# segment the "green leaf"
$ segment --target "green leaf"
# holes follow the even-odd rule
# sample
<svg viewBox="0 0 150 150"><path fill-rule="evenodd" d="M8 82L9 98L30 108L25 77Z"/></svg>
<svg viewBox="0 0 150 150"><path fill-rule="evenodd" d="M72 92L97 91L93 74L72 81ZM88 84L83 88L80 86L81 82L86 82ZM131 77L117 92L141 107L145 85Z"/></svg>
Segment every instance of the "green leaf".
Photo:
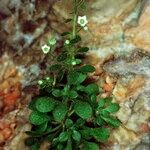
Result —
<svg viewBox="0 0 150 150"><path fill-rule="evenodd" d="M40 144L38 143L36 143L30 147L30 150L39 150L40 148Z"/></svg>
<svg viewBox="0 0 150 150"><path fill-rule="evenodd" d="M66 119L65 124L67 128L72 126L73 125L73 121L70 119Z"/></svg>
<svg viewBox="0 0 150 150"><path fill-rule="evenodd" d="M83 91L81 92L85 91L85 87L83 85L79 85L75 88L79 91Z"/></svg>
<svg viewBox="0 0 150 150"><path fill-rule="evenodd" d="M62 94L61 90L57 89L54 89L52 93L53 96L57 97L61 97L62 95Z"/></svg>
<svg viewBox="0 0 150 150"><path fill-rule="evenodd" d="M89 65L85 65L81 67L80 67L79 71L83 73L94 72L95 70L95 68L93 66Z"/></svg>
<svg viewBox="0 0 150 150"><path fill-rule="evenodd" d="M81 118L79 118L76 122L76 124L75 122L76 127L81 127L85 124L85 120Z"/></svg>
<svg viewBox="0 0 150 150"><path fill-rule="evenodd" d="M60 122L64 119L66 115L68 110L66 105L61 105L63 104L56 106L56 107L53 111L53 116L55 121Z"/></svg>
<svg viewBox="0 0 150 150"><path fill-rule="evenodd" d="M70 44L75 44L79 42L80 40L81 42L81 38L78 34L74 39L70 40Z"/></svg>
<svg viewBox="0 0 150 150"><path fill-rule="evenodd" d="M65 23L67 23L71 21L73 20L70 18L68 19L67 20L66 18Z"/></svg>
<svg viewBox="0 0 150 150"><path fill-rule="evenodd" d="M102 118L111 126L115 128L118 128L121 124L121 123L118 119L111 116L107 117L103 117L102 115Z"/></svg>
<svg viewBox="0 0 150 150"><path fill-rule="evenodd" d="M103 108L105 106L106 100L104 99L100 99L98 102L98 108Z"/></svg>
<svg viewBox="0 0 150 150"><path fill-rule="evenodd" d="M97 141L102 141L103 142L108 140L109 136L109 132L107 128L94 128L93 130L92 128L92 133L91 133Z"/></svg>
<svg viewBox="0 0 150 150"><path fill-rule="evenodd" d="M29 135L33 137L39 137L43 135L47 129L48 122L46 122L42 124L38 126L37 125L35 131L27 131L26 133Z"/></svg>
<svg viewBox="0 0 150 150"><path fill-rule="evenodd" d="M69 92L69 97L72 98L77 98L78 97L78 93L76 91L72 90Z"/></svg>
<svg viewBox="0 0 150 150"><path fill-rule="evenodd" d="M80 132L82 136L83 140L84 139L90 140L92 137L91 132L91 128L85 128L87 129L80 130Z"/></svg>
<svg viewBox="0 0 150 150"><path fill-rule="evenodd" d="M74 107L75 113L83 119L90 119L92 115L92 108L89 103L85 102L80 102L80 101L76 103L75 103Z"/></svg>
<svg viewBox="0 0 150 150"><path fill-rule="evenodd" d="M79 49L78 52L86 52L90 49L87 47L83 47Z"/></svg>
<svg viewBox="0 0 150 150"><path fill-rule="evenodd" d="M36 106L35 105L36 103L36 99L34 99L29 103L28 108L32 110L36 110Z"/></svg>
<svg viewBox="0 0 150 150"><path fill-rule="evenodd" d="M97 116L95 121L97 125L101 126L105 124L105 123L101 116L99 115Z"/></svg>
<svg viewBox="0 0 150 150"><path fill-rule="evenodd" d="M63 53L59 55L57 59L58 63L59 62L63 61L67 59L67 54L65 53Z"/></svg>
<svg viewBox="0 0 150 150"><path fill-rule="evenodd" d="M49 121L49 117L45 114L41 113L37 111L32 111L29 117L29 119L30 123L36 125L40 125L44 123L45 122Z"/></svg>
<svg viewBox="0 0 150 150"><path fill-rule="evenodd" d="M85 80L87 76L84 74L77 72L73 71L75 72L71 72L68 76L68 82L71 86L72 83L74 85L82 83L84 80L85 82Z"/></svg>
<svg viewBox="0 0 150 150"><path fill-rule="evenodd" d="M60 35L63 36L65 36L71 33L69 32L64 32Z"/></svg>
<svg viewBox="0 0 150 150"><path fill-rule="evenodd" d="M64 142L68 140L68 133L66 132L62 132L59 136L59 140L60 142Z"/></svg>
<svg viewBox="0 0 150 150"><path fill-rule="evenodd" d="M50 67L49 69L51 72L60 70L62 67L63 66L59 64L55 64L51 66Z"/></svg>
<svg viewBox="0 0 150 150"><path fill-rule="evenodd" d="M96 143L92 142L84 142L84 145L83 150L99 150L99 147Z"/></svg>
<svg viewBox="0 0 150 150"><path fill-rule="evenodd" d="M38 126L37 125L36 132L40 134L41 133L45 132L48 126L48 122L46 122L42 124Z"/></svg>
<svg viewBox="0 0 150 150"><path fill-rule="evenodd" d="M82 60L80 59L75 59L75 61L77 65L82 63Z"/></svg>
<svg viewBox="0 0 150 150"><path fill-rule="evenodd" d="M35 144L37 142L37 138L33 137L27 137L29 138L25 139L25 143L27 146L31 146Z"/></svg>
<svg viewBox="0 0 150 150"><path fill-rule="evenodd" d="M75 130L73 130L72 137L74 140L79 142L81 140L81 136L80 132L79 132Z"/></svg>
<svg viewBox="0 0 150 150"><path fill-rule="evenodd" d="M92 94L90 98L91 98L91 102L96 103L97 97L95 94Z"/></svg>
<svg viewBox="0 0 150 150"><path fill-rule="evenodd" d="M85 10L86 8L86 4L84 3L83 2L80 6L81 9Z"/></svg>
<svg viewBox="0 0 150 150"><path fill-rule="evenodd" d="M91 84L90 84L86 87L85 92L88 94L98 94L99 92L99 88L97 84L93 83Z"/></svg>
<svg viewBox="0 0 150 150"><path fill-rule="evenodd" d="M52 111L54 109L55 103L54 99L53 99L49 97L40 97L38 98L37 99L35 105L36 105L36 109L40 112L44 113Z"/></svg>
<svg viewBox="0 0 150 150"><path fill-rule="evenodd" d="M64 149L67 150L72 150L72 143L71 139L68 139L66 148Z"/></svg>
<svg viewBox="0 0 150 150"><path fill-rule="evenodd" d="M57 41L55 41L57 40L53 37L49 39L48 42L49 45L55 45Z"/></svg>
<svg viewBox="0 0 150 150"><path fill-rule="evenodd" d="M119 107L120 109L119 104L115 103L111 103L105 110L111 113L116 113L119 109Z"/></svg>

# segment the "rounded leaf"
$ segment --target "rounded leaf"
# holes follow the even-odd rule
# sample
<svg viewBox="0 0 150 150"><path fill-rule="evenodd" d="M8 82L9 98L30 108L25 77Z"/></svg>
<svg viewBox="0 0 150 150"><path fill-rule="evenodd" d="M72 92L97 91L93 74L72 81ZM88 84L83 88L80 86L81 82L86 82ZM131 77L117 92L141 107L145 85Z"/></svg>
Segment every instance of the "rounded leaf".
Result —
<svg viewBox="0 0 150 150"><path fill-rule="evenodd" d="M84 142L84 145L83 150L99 150L99 147L96 143L92 142Z"/></svg>
<svg viewBox="0 0 150 150"><path fill-rule="evenodd" d="M106 122L111 126L115 128L118 128L121 124L121 123L118 119L111 116L107 117L103 117L103 118L105 121Z"/></svg>
<svg viewBox="0 0 150 150"><path fill-rule="evenodd" d="M79 132L75 130L73 130L72 137L75 141L80 141L81 140L81 136L80 132Z"/></svg>
<svg viewBox="0 0 150 150"><path fill-rule="evenodd" d="M36 100L36 104L35 105L37 110L40 112L44 113L52 111L54 109L55 103L54 99L47 97L41 97Z"/></svg>
<svg viewBox="0 0 150 150"><path fill-rule="evenodd" d="M62 142L64 142L68 140L68 133L67 132L63 132L61 133L60 133L59 137L59 141Z"/></svg>
<svg viewBox="0 0 150 150"><path fill-rule="evenodd" d="M75 113L79 116L84 119L90 119L92 115L92 108L89 103L85 102L80 102L80 101L76 103L74 107Z"/></svg>
<svg viewBox="0 0 150 150"><path fill-rule="evenodd" d="M105 110L106 110L111 113L114 113L118 111L120 107L119 108L119 104L115 103L111 103Z"/></svg>
<svg viewBox="0 0 150 150"><path fill-rule="evenodd" d="M52 95L56 96L54 97L58 97L62 96L62 94L61 90L57 89L55 89L54 91L53 89Z"/></svg>
<svg viewBox="0 0 150 150"><path fill-rule="evenodd" d="M29 119L30 123L36 125L40 125L47 121L49 121L49 117L45 114L41 113L37 111L32 111L29 117Z"/></svg>
<svg viewBox="0 0 150 150"><path fill-rule="evenodd" d="M54 120L58 122L60 122L64 119L66 115L68 110L66 105L60 105L56 106L57 107L53 110L52 114L53 113Z"/></svg>
<svg viewBox="0 0 150 150"><path fill-rule="evenodd" d="M85 65L83 66L78 70L83 73L94 72L95 70L95 68L93 66L89 65Z"/></svg>
<svg viewBox="0 0 150 150"><path fill-rule="evenodd" d="M95 128L93 129L92 130L92 134L97 141L103 141L101 142L106 141L107 141L109 137L109 130L106 128Z"/></svg>
<svg viewBox="0 0 150 150"><path fill-rule="evenodd" d="M99 93L99 88L97 84L93 83L91 84L90 84L86 87L85 92L88 94L95 94Z"/></svg>

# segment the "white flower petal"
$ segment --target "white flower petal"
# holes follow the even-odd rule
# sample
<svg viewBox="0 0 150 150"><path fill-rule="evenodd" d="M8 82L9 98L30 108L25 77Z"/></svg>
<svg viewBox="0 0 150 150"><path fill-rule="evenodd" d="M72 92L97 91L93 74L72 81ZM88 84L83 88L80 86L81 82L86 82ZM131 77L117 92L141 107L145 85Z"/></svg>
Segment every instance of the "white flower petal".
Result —
<svg viewBox="0 0 150 150"><path fill-rule="evenodd" d="M50 48L50 46L49 46L45 44L45 46L44 44L41 48L44 54L47 54L49 52Z"/></svg>
<svg viewBox="0 0 150 150"><path fill-rule="evenodd" d="M83 27L88 23L87 18L86 16L78 16L78 18L77 23L81 26Z"/></svg>

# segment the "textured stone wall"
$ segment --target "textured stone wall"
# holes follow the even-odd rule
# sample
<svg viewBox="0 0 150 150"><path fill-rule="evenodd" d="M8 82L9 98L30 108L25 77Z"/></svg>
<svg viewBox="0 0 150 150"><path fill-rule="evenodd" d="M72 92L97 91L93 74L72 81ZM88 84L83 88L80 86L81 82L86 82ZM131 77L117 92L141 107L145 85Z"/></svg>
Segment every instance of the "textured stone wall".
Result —
<svg viewBox="0 0 150 150"><path fill-rule="evenodd" d="M111 96L120 104L121 110L115 115L121 120L122 125L119 129L113 130L109 142L105 144L102 150L148 150L150 145L150 75L150 0L88 0L86 13L88 20L88 31L82 31L81 36L84 44L90 47L90 51L87 55L85 62L93 64L96 69L96 71L93 77L102 88L102 97ZM32 96L37 94L35 86L29 86L30 84L34 85L34 80L38 77L42 76L45 72L44 67L47 63L46 57L42 54L40 47L49 37L54 36L58 39L60 46L62 41L59 35L63 32L68 30L71 26L64 24L64 19L69 18L71 7L71 0L0 0L0 78L0 110L2 113L5 104L4 102L7 95L12 95L10 88L19 93L18 97L15 97L14 102L18 101L10 110L5 108L6 113L4 117L0 122L8 122L8 118L13 118L9 120L9 125L19 118L23 118L24 114L28 114L28 110L26 107ZM1 144L3 136L0 132L0 148L5 147L4 149L9 150L9 147L14 147L13 150L27 149L19 142L25 138L24 131L31 128L30 127L26 119L19 124L27 124L23 127L17 125L15 129L11 129L12 135L6 138L7 140L6 144ZM20 139L16 138L15 134L21 131L19 135ZM0 131L5 129L0 126ZM9 117L13 114L14 117Z"/></svg>

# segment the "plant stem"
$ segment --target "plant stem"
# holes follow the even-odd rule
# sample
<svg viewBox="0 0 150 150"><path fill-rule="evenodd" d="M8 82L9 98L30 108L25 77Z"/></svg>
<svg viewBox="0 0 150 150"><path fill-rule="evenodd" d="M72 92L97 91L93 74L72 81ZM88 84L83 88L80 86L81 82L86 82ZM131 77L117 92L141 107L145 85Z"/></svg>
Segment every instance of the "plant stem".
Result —
<svg viewBox="0 0 150 150"><path fill-rule="evenodd" d="M76 35L76 28L77 14L77 0L74 0L74 10L73 23L73 33L72 31L73 34L72 35L74 39Z"/></svg>

